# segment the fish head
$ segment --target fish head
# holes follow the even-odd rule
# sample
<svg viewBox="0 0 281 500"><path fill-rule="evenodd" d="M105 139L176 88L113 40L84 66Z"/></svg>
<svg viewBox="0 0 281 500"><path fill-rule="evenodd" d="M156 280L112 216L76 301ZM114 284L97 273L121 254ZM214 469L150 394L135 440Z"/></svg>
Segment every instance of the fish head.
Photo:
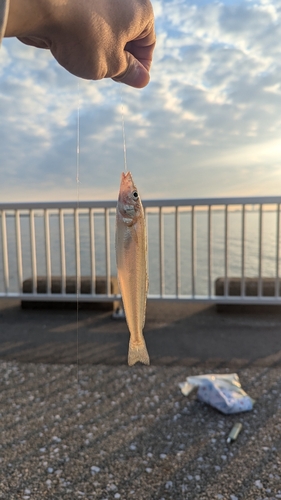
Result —
<svg viewBox="0 0 281 500"><path fill-rule="evenodd" d="M131 172L122 172L118 202L118 209L123 218L126 218L134 220L137 216L138 217L142 209L141 201L139 195L137 188L134 183Z"/></svg>

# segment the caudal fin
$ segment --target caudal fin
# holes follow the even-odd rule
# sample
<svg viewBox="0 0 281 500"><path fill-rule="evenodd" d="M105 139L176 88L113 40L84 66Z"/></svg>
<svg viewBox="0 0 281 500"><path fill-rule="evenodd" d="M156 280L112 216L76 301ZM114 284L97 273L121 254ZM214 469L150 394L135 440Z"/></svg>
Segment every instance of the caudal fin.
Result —
<svg viewBox="0 0 281 500"><path fill-rule="evenodd" d="M139 344L129 342L128 363L128 365L131 366L138 362L140 362L146 365L149 365L150 363L149 355L146 346L145 342L143 339L143 343Z"/></svg>

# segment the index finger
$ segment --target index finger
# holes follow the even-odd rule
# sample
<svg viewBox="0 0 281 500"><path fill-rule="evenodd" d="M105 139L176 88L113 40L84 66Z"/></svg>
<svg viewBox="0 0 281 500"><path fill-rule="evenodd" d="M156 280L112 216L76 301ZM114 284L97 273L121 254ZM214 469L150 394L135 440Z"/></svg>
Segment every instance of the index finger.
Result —
<svg viewBox="0 0 281 500"><path fill-rule="evenodd" d="M140 37L127 43L124 50L129 52L149 71L152 62L154 47L155 49L156 39L154 28L145 36L141 38Z"/></svg>

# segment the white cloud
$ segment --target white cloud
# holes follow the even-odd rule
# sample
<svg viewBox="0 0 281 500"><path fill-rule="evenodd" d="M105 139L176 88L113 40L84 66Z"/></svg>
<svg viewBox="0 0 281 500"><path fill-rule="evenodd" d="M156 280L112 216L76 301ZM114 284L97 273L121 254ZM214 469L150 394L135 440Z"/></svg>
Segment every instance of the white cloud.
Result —
<svg viewBox="0 0 281 500"><path fill-rule="evenodd" d="M119 85L109 80L98 82L80 81L61 68L48 52L28 47L15 40L4 40L0 55L0 100L1 120L0 124L1 174L0 199L7 201L17 199L76 199L76 166L77 110L79 106L80 113L80 198L112 198L117 196L120 174L123 167L122 102L126 136L128 163L143 197L175 197L253 194L277 194L280 183L280 160L281 108L280 93L281 61L279 51L281 2L272 0L242 1L203 1L154 0L153 4L156 17L158 41L149 85L141 91Z"/></svg>

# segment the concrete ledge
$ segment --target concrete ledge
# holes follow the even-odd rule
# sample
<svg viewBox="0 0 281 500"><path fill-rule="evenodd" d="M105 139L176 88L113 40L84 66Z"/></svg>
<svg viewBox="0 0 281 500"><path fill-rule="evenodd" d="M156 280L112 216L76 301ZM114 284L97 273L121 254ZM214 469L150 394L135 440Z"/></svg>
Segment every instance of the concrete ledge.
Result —
<svg viewBox="0 0 281 500"><path fill-rule="evenodd" d="M242 279L235 277L228 277L228 294L231 296L240 296L242 292ZM268 278L262 277L262 296L268 297L275 296L275 278ZM258 283L259 281L257 277L252 278L246 277L245 280L245 296L258 296ZM224 291L225 277L218 277L215 282L215 295L220 296L224 296ZM279 282L279 294L280 296L281 287Z"/></svg>
<svg viewBox="0 0 281 500"><path fill-rule="evenodd" d="M75 302L64 300L66 301L44 301L44 296L47 292L47 276L37 276L36 288L37 294L42 294L42 301L22 300L21 303L21 307L25 309L32 309L36 308L53 309L77 309L77 303ZM110 311L115 310L120 303L117 301L108 302L92 301L83 302L84 301L79 300L78 305L79 309L88 309ZM76 276L66 276L66 294L77 294L77 280ZM82 276L80 280L80 286L81 294L91 294L91 276ZM62 289L61 276L51 276L51 293L55 294L62 293ZM98 276L95 281L96 293L99 294L106 294L106 276ZM22 293L32 293L32 287L33 281L31 277L23 281ZM116 276L111 276L111 294L118 294L119 292L118 284Z"/></svg>
<svg viewBox="0 0 281 500"><path fill-rule="evenodd" d="M276 310L280 311L280 305L268 305L258 304L254 305L244 304L217 304L216 308L218 312L248 312L255 313L261 310L264 312L276 312ZM235 277L228 277L228 295L234 297L240 297L242 293L242 279ZM245 296L250 297L258 297L258 287L259 279L256 277L253 278L245 277ZM275 278L268 278L262 277L262 297L275 297ZM224 296L225 277L220 277L215 280L215 296ZM279 281L279 296L281 293L281 285Z"/></svg>

